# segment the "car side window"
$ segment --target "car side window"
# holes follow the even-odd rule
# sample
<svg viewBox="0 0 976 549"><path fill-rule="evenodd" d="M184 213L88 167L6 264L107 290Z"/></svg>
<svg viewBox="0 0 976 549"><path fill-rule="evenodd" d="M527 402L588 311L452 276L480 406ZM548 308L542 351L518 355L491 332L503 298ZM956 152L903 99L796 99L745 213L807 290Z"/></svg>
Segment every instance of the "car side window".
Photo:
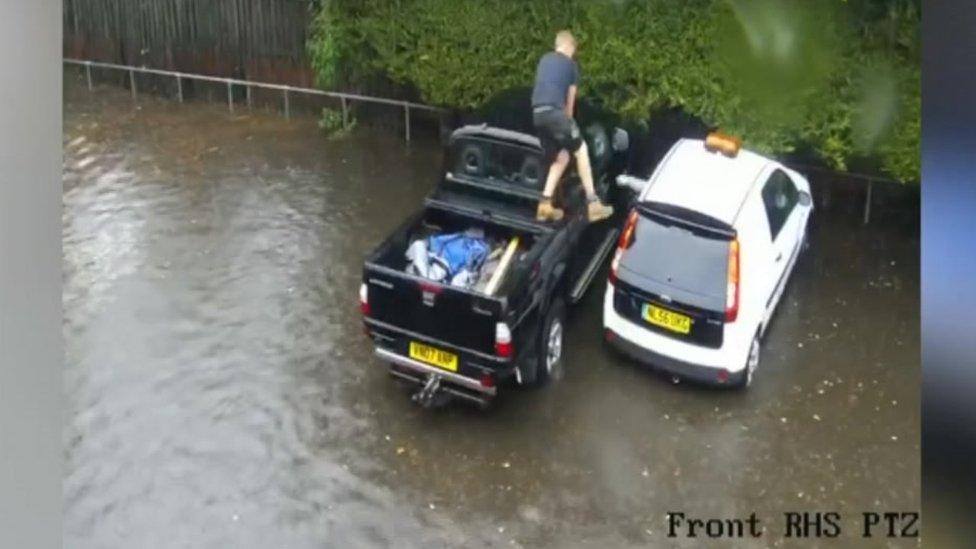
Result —
<svg viewBox="0 0 976 549"><path fill-rule="evenodd" d="M781 170L777 169L772 174L762 190L762 197L769 224L772 239L775 240L799 200L799 193L787 174Z"/></svg>

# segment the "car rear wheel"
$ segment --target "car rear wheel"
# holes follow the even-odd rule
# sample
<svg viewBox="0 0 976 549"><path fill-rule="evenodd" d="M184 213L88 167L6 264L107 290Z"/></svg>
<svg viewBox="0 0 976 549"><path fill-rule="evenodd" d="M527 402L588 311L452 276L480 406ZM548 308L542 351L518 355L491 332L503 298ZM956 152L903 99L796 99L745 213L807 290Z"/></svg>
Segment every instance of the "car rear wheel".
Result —
<svg viewBox="0 0 976 549"><path fill-rule="evenodd" d="M752 341L747 357L745 369L745 374L739 383L739 388L746 388L751 386L755 372L758 368L761 348L760 341L760 336L758 332L757 333Z"/></svg>
<svg viewBox="0 0 976 549"><path fill-rule="evenodd" d="M565 303L560 299L552 304L540 331L539 351L534 385L539 386L545 385L550 379L559 380L563 374L563 358L565 323Z"/></svg>

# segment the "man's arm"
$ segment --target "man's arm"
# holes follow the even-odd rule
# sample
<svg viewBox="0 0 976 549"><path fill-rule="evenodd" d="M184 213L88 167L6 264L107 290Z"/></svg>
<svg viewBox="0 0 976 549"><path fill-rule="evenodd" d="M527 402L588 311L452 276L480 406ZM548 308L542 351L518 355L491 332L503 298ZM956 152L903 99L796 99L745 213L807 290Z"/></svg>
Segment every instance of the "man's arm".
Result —
<svg viewBox="0 0 976 549"><path fill-rule="evenodd" d="M567 98L565 107L566 109L566 113L569 118L573 118L574 113L575 109L575 103L577 91L577 87L575 84L570 86L567 92Z"/></svg>

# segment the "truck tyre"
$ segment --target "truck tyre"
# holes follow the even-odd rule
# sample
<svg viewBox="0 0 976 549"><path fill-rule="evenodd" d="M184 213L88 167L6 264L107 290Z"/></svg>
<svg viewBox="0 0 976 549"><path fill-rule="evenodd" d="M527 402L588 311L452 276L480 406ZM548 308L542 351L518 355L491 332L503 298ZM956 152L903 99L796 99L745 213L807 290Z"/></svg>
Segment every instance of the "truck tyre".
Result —
<svg viewBox="0 0 976 549"><path fill-rule="evenodd" d="M562 298L557 298L552 303L541 327L539 336L538 353L535 379L533 384L540 387L546 384L552 379L558 380L562 377L563 357L565 326L565 304Z"/></svg>

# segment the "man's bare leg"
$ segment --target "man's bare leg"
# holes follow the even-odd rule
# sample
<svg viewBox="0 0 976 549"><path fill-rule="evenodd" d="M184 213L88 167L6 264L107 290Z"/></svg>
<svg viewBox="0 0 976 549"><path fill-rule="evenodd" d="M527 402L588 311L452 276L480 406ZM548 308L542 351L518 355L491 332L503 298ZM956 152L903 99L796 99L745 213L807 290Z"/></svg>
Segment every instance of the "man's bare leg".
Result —
<svg viewBox="0 0 976 549"><path fill-rule="evenodd" d="M561 150L557 155L548 172L545 186L543 192L543 196L539 204L537 212L537 219L558 221L562 218L564 213L561 209L553 207L552 203L552 199L559 182L569 163L569 155L566 150Z"/></svg>
<svg viewBox="0 0 976 549"><path fill-rule="evenodd" d="M588 208L588 217L591 222L597 221L611 216L613 212L613 208L605 205L600 202L595 190L588 150L586 143L584 141L575 153L578 173L587 196Z"/></svg>

